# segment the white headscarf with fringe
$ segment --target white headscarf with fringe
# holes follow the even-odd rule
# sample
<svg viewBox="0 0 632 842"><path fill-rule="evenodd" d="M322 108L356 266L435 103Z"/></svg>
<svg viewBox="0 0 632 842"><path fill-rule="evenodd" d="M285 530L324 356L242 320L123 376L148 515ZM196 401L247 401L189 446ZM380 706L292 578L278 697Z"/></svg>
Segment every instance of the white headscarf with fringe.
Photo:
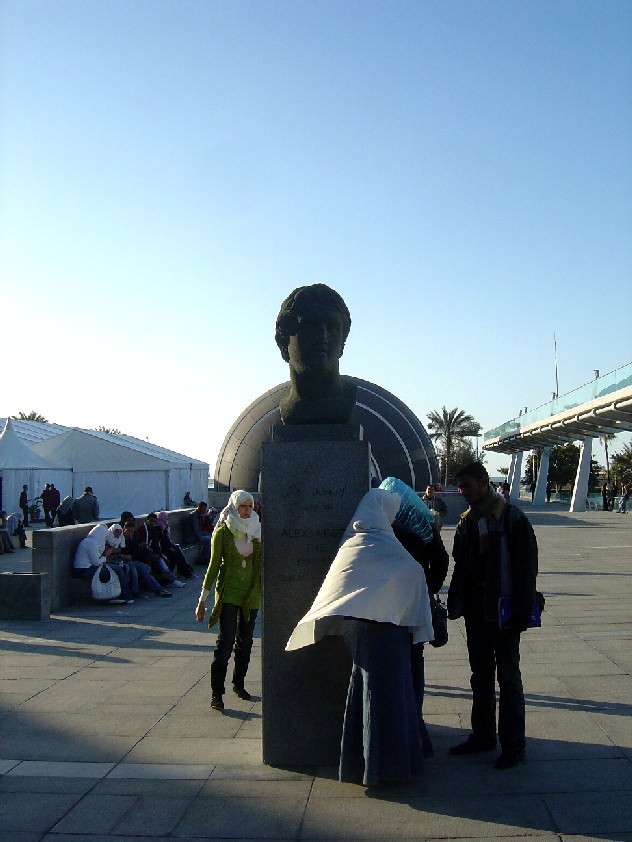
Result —
<svg viewBox="0 0 632 842"><path fill-rule="evenodd" d="M297 624L286 646L286 650L298 649L312 644L326 635L340 634L342 617L348 616L407 627L416 643L434 639L428 592L422 567L403 547L395 536L391 526L400 506L401 499L398 494L382 489L372 489L364 495L343 535L340 547L311 608Z"/></svg>
<svg viewBox="0 0 632 842"><path fill-rule="evenodd" d="M254 510L249 518L243 518L239 515L238 506L246 501L250 501L254 504L254 499L251 493L243 490L237 490L232 493L226 506L220 513L216 526L226 524L228 528L237 540L246 537L252 540L253 539L261 540L261 524L258 515Z"/></svg>

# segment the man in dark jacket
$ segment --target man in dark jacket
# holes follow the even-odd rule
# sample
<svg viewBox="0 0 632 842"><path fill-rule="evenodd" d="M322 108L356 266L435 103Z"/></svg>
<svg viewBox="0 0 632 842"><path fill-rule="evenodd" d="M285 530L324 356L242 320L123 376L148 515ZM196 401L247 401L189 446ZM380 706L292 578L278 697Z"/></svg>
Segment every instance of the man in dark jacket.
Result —
<svg viewBox="0 0 632 842"><path fill-rule="evenodd" d="M19 497L19 508L22 510L24 518L24 527L29 527L29 522L28 518L29 514L28 499L28 485L23 485L22 490Z"/></svg>
<svg viewBox="0 0 632 842"><path fill-rule="evenodd" d="M436 491L436 486L433 484L429 484L423 497L422 498L423 501L433 514L435 521L435 525L440 532L447 512L447 505L442 499L437 496Z"/></svg>
<svg viewBox="0 0 632 842"><path fill-rule="evenodd" d="M78 498L74 500L72 510L74 519L78 523L88 523L97 521L99 518L99 507L97 498L93 493L92 487L87 486L84 490L83 494Z"/></svg>
<svg viewBox="0 0 632 842"><path fill-rule="evenodd" d="M455 566L448 594L448 612L450 620L464 616L471 673L472 701L471 723L472 732L464 742L450 748L454 756L494 750L496 743L495 681L497 676L499 687L498 736L502 751L496 762L496 769L511 768L525 760L525 707L519 661L520 634L527 629L534 604L538 558L537 543L531 524L519 509L491 491L487 471L480 462L472 462L464 467L457 475L462 492L470 507L462 515L455 533L453 552ZM499 600L501 596L511 596L513 607L508 624L499 628Z"/></svg>
<svg viewBox="0 0 632 842"><path fill-rule="evenodd" d="M215 510L209 512L207 503L200 501L197 505L196 509L186 517L183 523L183 539L185 543L190 545L197 544L199 548L198 555L195 563L208 565L210 560L212 535L214 523L213 517Z"/></svg>

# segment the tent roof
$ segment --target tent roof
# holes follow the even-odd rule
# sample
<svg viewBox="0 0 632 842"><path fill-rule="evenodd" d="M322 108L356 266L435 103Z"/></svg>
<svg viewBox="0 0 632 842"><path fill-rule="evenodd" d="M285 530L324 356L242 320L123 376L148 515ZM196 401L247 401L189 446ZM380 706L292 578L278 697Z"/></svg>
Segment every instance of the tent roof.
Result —
<svg viewBox="0 0 632 842"><path fill-rule="evenodd" d="M171 468L196 468L208 470L207 463L130 436L40 422L14 419L10 421L17 439L30 445L31 458L39 458L72 467L75 471L88 470L164 470Z"/></svg>
<svg viewBox="0 0 632 842"><path fill-rule="evenodd" d="M0 437L0 468L27 469L31 468L52 469L62 467L70 467L69 464L62 465L58 463L54 464L41 455L34 452L15 431L13 419L8 418L4 424L4 429Z"/></svg>
<svg viewBox="0 0 632 842"><path fill-rule="evenodd" d="M185 457L154 445L126 436L116 435L95 431L74 428L33 445L33 450L45 458L70 463L75 471L167 470L171 468L196 466L203 467L205 463Z"/></svg>

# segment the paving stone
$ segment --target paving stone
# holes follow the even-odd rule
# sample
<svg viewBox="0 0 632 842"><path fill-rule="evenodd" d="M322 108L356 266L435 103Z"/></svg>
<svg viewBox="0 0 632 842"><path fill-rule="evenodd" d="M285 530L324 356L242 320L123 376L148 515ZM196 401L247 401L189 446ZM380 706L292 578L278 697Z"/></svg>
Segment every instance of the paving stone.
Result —
<svg viewBox="0 0 632 842"><path fill-rule="evenodd" d="M48 832L72 808L76 800L76 796L71 794L38 793L36 798L32 793L16 792L0 792L0 828L4 831Z"/></svg>
<svg viewBox="0 0 632 842"><path fill-rule="evenodd" d="M133 806L138 800L137 796L114 795L92 795L88 794L65 815L53 828L55 833L89 833L95 831L101 833L110 833L120 820Z"/></svg>
<svg viewBox="0 0 632 842"><path fill-rule="evenodd" d="M583 793L573 792L544 797L559 832L566 834L578 834L609 839L618 839L620 834L629 833L632 826L632 793L620 791L613 792Z"/></svg>
<svg viewBox="0 0 632 842"><path fill-rule="evenodd" d="M127 762L120 763L113 767L107 776L109 780L114 779L144 779L176 781L180 779L195 780L206 780L211 774L214 767L210 765L205 765L165 763L164 764L152 763L147 764Z"/></svg>
<svg viewBox="0 0 632 842"><path fill-rule="evenodd" d="M362 838L373 840L379 838L401 839L407 837L420 839L439 838L494 838L534 832L554 832L555 828L543 800L538 796L495 795L491 797L435 798L430 799L389 792L388 787L377 787L370 797L357 797L332 799L310 798L301 832L306 839L326 839L349 840L359 837L358 828L362 827Z"/></svg>
<svg viewBox="0 0 632 842"><path fill-rule="evenodd" d="M98 784L98 779L82 777L81 778L63 777L3 775L0 779L0 792L7 793L16 792L29 793L38 798L40 793L58 794L73 794L81 796L92 790Z"/></svg>
<svg viewBox="0 0 632 842"><path fill-rule="evenodd" d="M283 840L288 839L293 840L297 838L305 810L305 798L276 798L271 801L266 798L257 797L216 799L211 796L199 796L190 805L176 828L176 835L180 837L201 837L205 839L242 838Z"/></svg>
<svg viewBox="0 0 632 842"><path fill-rule="evenodd" d="M87 778L98 779L105 776L112 768L113 764L103 763L47 761L29 761L25 760L8 772L6 777L69 778Z"/></svg>

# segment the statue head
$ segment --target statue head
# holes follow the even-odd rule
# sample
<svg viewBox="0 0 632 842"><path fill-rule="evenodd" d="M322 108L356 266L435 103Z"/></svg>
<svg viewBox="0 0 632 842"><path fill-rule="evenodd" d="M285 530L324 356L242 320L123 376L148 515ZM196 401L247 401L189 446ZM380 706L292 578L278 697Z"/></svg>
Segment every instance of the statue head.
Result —
<svg viewBox="0 0 632 842"><path fill-rule="evenodd" d="M296 288L283 302L276 320L275 340L285 361L299 370L326 369L333 364L337 367L337 361L342 355L345 343L351 327L351 319L349 311L343 299L336 291L324 284L320 283Z"/></svg>
<svg viewBox="0 0 632 842"><path fill-rule="evenodd" d="M356 386L339 374L339 362L351 325L351 318L345 302L337 292L324 284L298 287L283 302L276 321L275 339L284 360L289 363L291 386L279 404L283 424L334 423L348 423L355 404Z"/></svg>

